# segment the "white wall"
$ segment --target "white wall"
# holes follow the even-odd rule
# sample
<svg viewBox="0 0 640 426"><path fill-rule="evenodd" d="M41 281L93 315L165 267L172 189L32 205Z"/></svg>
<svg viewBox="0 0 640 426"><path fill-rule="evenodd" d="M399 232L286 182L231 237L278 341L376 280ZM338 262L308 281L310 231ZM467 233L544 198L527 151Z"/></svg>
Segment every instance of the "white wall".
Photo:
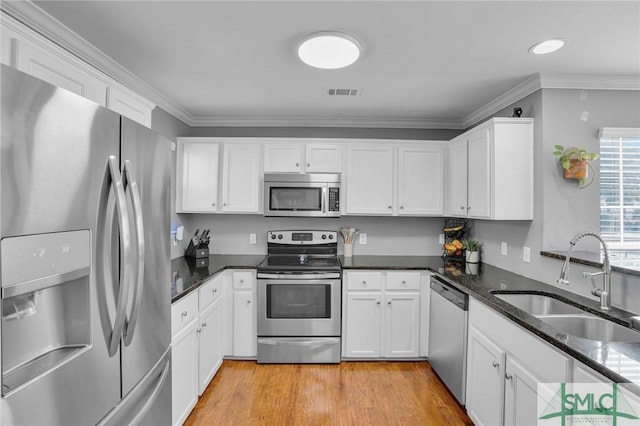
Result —
<svg viewBox="0 0 640 426"><path fill-rule="evenodd" d="M438 242L438 236L441 232L444 222L442 218L346 217L329 219L325 218L267 218L257 215L235 215L179 214L180 219L184 222L187 237L191 236L196 229L211 229L212 236L211 253L224 254L265 254L267 249L266 244L266 233L270 230L279 230L306 229L339 231L339 227L354 227L367 233L367 245L360 245L357 241L354 247L354 255L441 255L441 246ZM257 234L257 245L249 244L249 233ZM342 253L342 238L339 233L339 252Z"/></svg>

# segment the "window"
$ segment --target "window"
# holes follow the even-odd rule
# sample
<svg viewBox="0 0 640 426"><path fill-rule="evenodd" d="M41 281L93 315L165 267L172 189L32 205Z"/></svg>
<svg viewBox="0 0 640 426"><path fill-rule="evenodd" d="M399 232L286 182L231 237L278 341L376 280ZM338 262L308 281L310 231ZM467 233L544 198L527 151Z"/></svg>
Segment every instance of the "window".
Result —
<svg viewBox="0 0 640 426"><path fill-rule="evenodd" d="M600 133L600 230L603 238L611 248L624 250L635 249L640 250L640 129L628 128L601 128Z"/></svg>

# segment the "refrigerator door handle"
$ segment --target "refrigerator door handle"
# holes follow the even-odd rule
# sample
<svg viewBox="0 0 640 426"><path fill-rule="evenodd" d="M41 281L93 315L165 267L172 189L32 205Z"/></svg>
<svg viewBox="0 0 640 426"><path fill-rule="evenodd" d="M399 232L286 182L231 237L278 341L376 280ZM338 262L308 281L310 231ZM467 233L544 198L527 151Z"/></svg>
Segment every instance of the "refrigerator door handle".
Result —
<svg viewBox="0 0 640 426"><path fill-rule="evenodd" d="M97 266L97 279L103 279L102 283L97 286L99 294L100 315L108 346L109 356L113 357L117 352L126 316L127 297L129 290L131 254L131 243L129 219L126 208L126 199L123 182L119 170L118 158L114 156L109 156L101 191L98 212L98 220L96 232ZM116 287L111 271L110 250L105 248L105 243L111 240L112 234L111 224L108 220L107 213L109 202L109 196L113 188L120 236L120 250L122 257L120 264L119 283L117 295L115 319L112 326L110 316L106 303L106 289L110 286Z"/></svg>
<svg viewBox="0 0 640 426"><path fill-rule="evenodd" d="M132 341L140 309L143 289L145 264L145 242L144 223L142 211L142 206L139 188L131 170L132 166L130 160L125 160L123 171L123 177L125 181L126 187L131 197L134 219L137 247L137 268L134 285L133 301L130 314L126 321L123 336L125 345L129 345Z"/></svg>

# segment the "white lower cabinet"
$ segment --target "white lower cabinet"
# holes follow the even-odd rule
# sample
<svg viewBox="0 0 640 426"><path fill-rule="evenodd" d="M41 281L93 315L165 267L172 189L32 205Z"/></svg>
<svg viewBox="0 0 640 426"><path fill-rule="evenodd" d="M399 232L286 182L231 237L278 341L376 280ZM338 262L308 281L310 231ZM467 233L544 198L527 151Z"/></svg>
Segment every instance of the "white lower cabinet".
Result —
<svg viewBox="0 0 640 426"><path fill-rule="evenodd" d="M558 383L569 382L571 378L571 358L471 297L469 308L469 323L467 369L466 406L468 415L476 425L536 425L538 419L537 404L539 383ZM544 398L552 397L544 393Z"/></svg>
<svg viewBox="0 0 640 426"><path fill-rule="evenodd" d="M172 376L172 425L181 425L186 419L198 400L198 396L202 394L212 379L222 363L223 345L223 328L224 320L223 297L224 279L223 275L218 275L189 295L172 305L172 357L173 361Z"/></svg>
<svg viewBox="0 0 640 426"><path fill-rule="evenodd" d="M345 290L343 296L343 358L413 358L420 356L420 316L426 314L420 310L420 295L421 273L412 271L393 272L377 271L346 271L343 276L343 286Z"/></svg>
<svg viewBox="0 0 640 426"><path fill-rule="evenodd" d="M257 357L257 321L256 296L256 290L257 284L255 271L235 271L232 273L233 289L233 355L237 357Z"/></svg>

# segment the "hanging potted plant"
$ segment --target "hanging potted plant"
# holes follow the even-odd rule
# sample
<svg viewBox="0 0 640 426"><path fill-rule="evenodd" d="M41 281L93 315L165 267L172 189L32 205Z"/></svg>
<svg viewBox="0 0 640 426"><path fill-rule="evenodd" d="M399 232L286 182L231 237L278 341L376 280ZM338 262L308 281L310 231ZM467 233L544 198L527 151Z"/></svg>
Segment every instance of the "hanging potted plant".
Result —
<svg viewBox="0 0 640 426"><path fill-rule="evenodd" d="M585 148L579 147L571 147L565 148L561 145L555 145L555 150L552 155L559 157L557 158L563 169L563 177L566 179L574 179L578 180L580 187L584 188L590 185L593 181L595 177L595 171L588 162L599 158L599 153L588 152ZM590 168L593 174L589 183L585 185L587 179L589 174L588 171Z"/></svg>

